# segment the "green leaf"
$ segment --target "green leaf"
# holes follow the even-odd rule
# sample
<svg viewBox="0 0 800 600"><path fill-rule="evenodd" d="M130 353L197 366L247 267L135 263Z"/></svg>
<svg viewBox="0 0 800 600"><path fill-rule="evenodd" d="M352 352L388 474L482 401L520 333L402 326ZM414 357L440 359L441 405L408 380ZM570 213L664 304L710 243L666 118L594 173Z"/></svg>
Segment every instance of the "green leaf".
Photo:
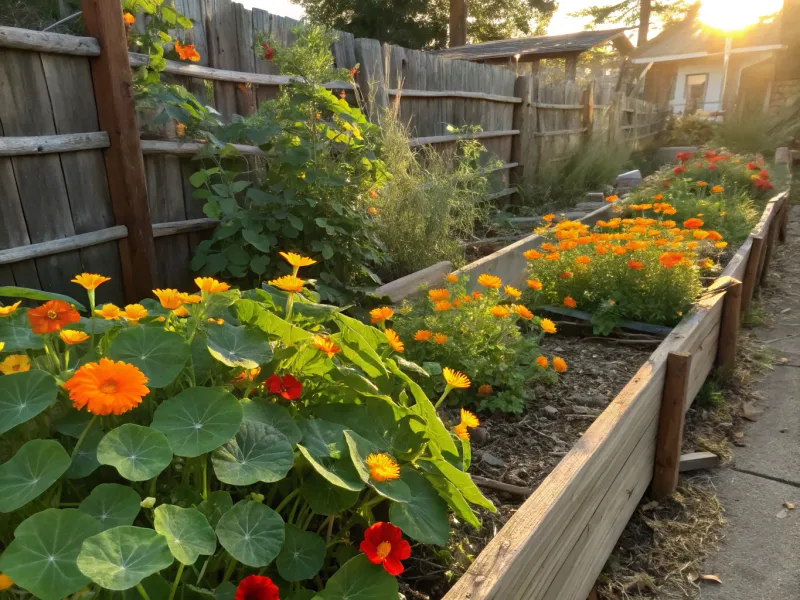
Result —
<svg viewBox="0 0 800 600"><path fill-rule="evenodd" d="M15 511L40 495L52 485L69 468L71 461L69 456L61 445L56 440L32 440L24 444L11 459L0 466L0 513L7 513Z"/></svg>
<svg viewBox="0 0 800 600"><path fill-rule="evenodd" d="M236 588L234 585L229 582L225 582L218 587L215 591L215 600L235 600Z"/></svg>
<svg viewBox="0 0 800 600"><path fill-rule="evenodd" d="M30 592L43 600L59 600L70 595L90 583L90 579L78 570L76 561L84 539L101 532L100 524L92 517L74 509L47 509L33 515L21 523L14 532L14 540L5 550L0 559L0 571L12 578L16 585Z"/></svg>
<svg viewBox="0 0 800 600"><path fill-rule="evenodd" d="M98 484L80 504L78 510L95 518L104 530L122 526L132 525L140 510L141 498L137 492L130 487L112 483Z"/></svg>
<svg viewBox="0 0 800 600"><path fill-rule="evenodd" d="M0 297L8 297L20 299L27 299L40 301L59 300L72 304L77 310L85 312L87 308L74 299L68 296L55 293L20 287L10 286L2 286L0 289Z"/></svg>
<svg viewBox="0 0 800 600"><path fill-rule="evenodd" d="M220 518L233 507L233 502L230 493L225 491L216 491L208 494L208 498L199 504L197 508L207 519L212 528L216 528Z"/></svg>
<svg viewBox="0 0 800 600"><path fill-rule="evenodd" d="M343 434L347 427L338 423L334 423L321 419L312 418L300 419L298 423L302 436L304 446L314 458L329 458L339 459L346 455L347 446Z"/></svg>
<svg viewBox="0 0 800 600"><path fill-rule="evenodd" d="M444 546L448 542L450 531L447 502L443 501L434 488L425 478L410 467L402 467L401 472L401 479L408 485L411 492L408 503L392 503L389 509L390 521L411 538L425 544Z"/></svg>
<svg viewBox="0 0 800 600"><path fill-rule="evenodd" d="M163 388L170 384L182 371L189 355L189 346L185 342L182 335L166 331L160 327L138 326L121 331L110 345L107 355L110 359L130 363L140 369L148 379L147 385L151 388Z"/></svg>
<svg viewBox="0 0 800 600"><path fill-rule="evenodd" d="M154 512L154 530L165 537L171 553L177 560L186 565L194 564L200 555L214 555L216 548L216 535L203 514L195 508L183 508L173 505L164 504L157 507Z"/></svg>
<svg viewBox="0 0 800 600"><path fill-rule="evenodd" d="M382 345L386 343L385 336L375 328L368 327L356 320L341 314L336 314L332 316L340 328L340 333L331 336L342 349L342 354L366 373L370 377L376 378L388 374L383 362L376 350L378 346L377 340L382 338Z"/></svg>
<svg viewBox="0 0 800 600"><path fill-rule="evenodd" d="M102 587L113 590L126 590L134 587L145 578L171 566L174 561L165 537L150 529L128 526L122 526L104 531L85 540L77 560L80 571Z"/></svg>
<svg viewBox="0 0 800 600"><path fill-rule="evenodd" d="M284 522L279 514L263 504L245 500L239 502L229 511L222 516L216 528L216 532L222 546L237 560L246 565L257 568L267 566L278 554L284 542Z"/></svg>
<svg viewBox="0 0 800 600"><path fill-rule="evenodd" d="M469 502L487 509L492 512L496 512L496 508L480 491L469 475L454 466L443 458L422 459L431 465L440 473L451 482L464 497Z"/></svg>
<svg viewBox="0 0 800 600"><path fill-rule="evenodd" d="M369 454L380 453L380 449L371 442L351 431L345 431L344 435L348 445L353 463L362 481L370 486L381 495L396 502L406 503L410 501L411 490L401 478L389 481L376 481L370 477L370 471L365 462Z"/></svg>
<svg viewBox="0 0 800 600"><path fill-rule="evenodd" d="M365 487L357 471L350 460L346 459L335 460L328 458L316 458L303 446L298 444L297 448L317 473L331 484L337 487L354 492L359 492Z"/></svg>
<svg viewBox="0 0 800 600"><path fill-rule="evenodd" d="M151 427L160 431L166 436L173 451L177 456L194 457L215 450L232 438L238 430L243 417L241 405L234 396L222 388L188 388L173 398L164 402L156 409Z"/></svg>
<svg viewBox="0 0 800 600"><path fill-rule="evenodd" d="M314 513L327 516L338 514L351 507L358 501L359 493L330 484L323 476L315 472L304 477L301 493Z"/></svg>
<svg viewBox="0 0 800 600"><path fill-rule="evenodd" d="M206 170L202 170L192 174L189 179L190 183L195 187L198 188L202 186L208 180L209 176L208 172Z"/></svg>
<svg viewBox="0 0 800 600"><path fill-rule="evenodd" d="M292 524L285 524L285 542L276 560L277 571L286 581L299 581L312 578L319 572L323 565L326 553L326 544L322 538L314 533L302 530Z"/></svg>
<svg viewBox="0 0 800 600"><path fill-rule="evenodd" d="M298 426L287 409L277 404L270 403L264 399L258 398L243 403L243 408L244 420L262 424L276 429L286 437L292 446L300 442L303 436Z"/></svg>
<svg viewBox="0 0 800 600"><path fill-rule="evenodd" d="M64 417L55 422L55 428L57 432L70 437L79 438L88 424L94 416L85 411L69 411Z"/></svg>
<svg viewBox="0 0 800 600"><path fill-rule="evenodd" d="M54 378L48 373L38 370L33 370L25 372L8 374L0 378L0 435L16 426L27 421L40 413L53 403L58 393L58 387Z"/></svg>
<svg viewBox="0 0 800 600"><path fill-rule="evenodd" d="M209 328L208 333L208 349L212 356L227 366L248 369L254 369L270 361L273 355L271 346L263 333L243 327L235 327L227 323L222 325Z"/></svg>
<svg viewBox="0 0 800 600"><path fill-rule="evenodd" d="M44 348L44 336L34 334L31 329L26 317L23 316L19 317L11 316L9 317L0 318L0 338L5 344L3 351L7 353L18 352L22 352L28 350L38 350Z"/></svg>
<svg viewBox="0 0 800 600"><path fill-rule="evenodd" d="M399 367L407 371L412 372L427 378L431 375L421 366L415 363L402 358L398 356L395 359Z"/></svg>
<svg viewBox="0 0 800 600"><path fill-rule="evenodd" d="M477 529L481 526L480 522L469 504L455 486L443 476L429 473L425 476L428 481L437 491L440 497L444 499L458 518Z"/></svg>
<svg viewBox="0 0 800 600"><path fill-rule="evenodd" d="M97 458L97 448L105 434L101 430L92 428L85 437L80 447L73 457L71 464L65 475L67 479L80 479L91 475L95 470L101 466Z"/></svg>
<svg viewBox="0 0 800 600"><path fill-rule="evenodd" d="M153 428L127 423L109 432L100 442L97 449L97 459L101 464L114 466L121 476L131 481L146 481L156 476L168 467L173 457L169 442L163 433Z"/></svg>
<svg viewBox="0 0 800 600"><path fill-rule="evenodd" d="M313 338L313 334L291 324L270 311L265 309L255 301L242 299L235 306L235 312L237 317L241 322L255 326L271 336L278 338L286 347L291 347Z"/></svg>
<svg viewBox="0 0 800 600"><path fill-rule="evenodd" d="M329 579L324 590L317 595L313 600L386 600L396 598L398 594L398 586L397 579L388 574L382 566L370 563L366 556L362 554L350 560Z"/></svg>
<svg viewBox="0 0 800 600"><path fill-rule="evenodd" d="M292 446L284 435L272 427L251 421L243 421L238 432L234 438L213 453L212 458L215 473L220 481L227 484L241 486L251 485L257 482L273 483L282 480L292 468L294 460Z"/></svg>

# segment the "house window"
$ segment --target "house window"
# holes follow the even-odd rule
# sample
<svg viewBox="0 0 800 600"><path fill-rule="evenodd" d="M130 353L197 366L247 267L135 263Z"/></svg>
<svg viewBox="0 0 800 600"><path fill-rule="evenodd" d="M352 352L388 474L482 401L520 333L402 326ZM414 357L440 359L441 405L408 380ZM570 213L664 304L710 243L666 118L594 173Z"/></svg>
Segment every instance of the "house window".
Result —
<svg viewBox="0 0 800 600"><path fill-rule="evenodd" d="M685 99L686 105L685 110L685 114L693 114L699 109L704 107L707 88L708 86L708 74L694 74L686 76L686 84Z"/></svg>

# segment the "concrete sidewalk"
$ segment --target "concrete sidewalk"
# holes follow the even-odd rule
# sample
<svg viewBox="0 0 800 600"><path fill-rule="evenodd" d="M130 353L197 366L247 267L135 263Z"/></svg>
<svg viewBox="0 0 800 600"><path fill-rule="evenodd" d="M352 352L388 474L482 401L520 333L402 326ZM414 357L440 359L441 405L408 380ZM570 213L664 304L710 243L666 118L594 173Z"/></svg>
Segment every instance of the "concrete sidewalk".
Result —
<svg viewBox="0 0 800 600"><path fill-rule="evenodd" d="M746 447L736 448L732 466L716 473L713 478L720 499L727 512L726 538L720 551L707 560L703 573L719 575L722 584L702 583L701 596L702 600L800 600L800 207L793 206L788 241L778 252L761 304L770 326L756 331L757 337L777 354L777 364L756 387L764 398L759 407L765 412L744 430ZM787 501L798 508L790 510L784 506Z"/></svg>

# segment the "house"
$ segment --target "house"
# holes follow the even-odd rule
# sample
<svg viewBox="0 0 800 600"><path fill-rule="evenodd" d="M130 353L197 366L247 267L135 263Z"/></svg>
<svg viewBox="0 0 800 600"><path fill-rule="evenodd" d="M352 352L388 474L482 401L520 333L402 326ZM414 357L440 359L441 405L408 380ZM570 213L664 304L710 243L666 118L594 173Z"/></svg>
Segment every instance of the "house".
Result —
<svg viewBox="0 0 800 600"><path fill-rule="evenodd" d="M783 18L781 13L769 21L762 22L741 32L725 33L709 28L697 19L694 10L685 20L667 29L632 53L631 62L645 71L644 99L653 103L669 105L675 114L705 113L720 117L745 111L767 112L772 104L777 65L784 59L787 46L784 42Z"/></svg>

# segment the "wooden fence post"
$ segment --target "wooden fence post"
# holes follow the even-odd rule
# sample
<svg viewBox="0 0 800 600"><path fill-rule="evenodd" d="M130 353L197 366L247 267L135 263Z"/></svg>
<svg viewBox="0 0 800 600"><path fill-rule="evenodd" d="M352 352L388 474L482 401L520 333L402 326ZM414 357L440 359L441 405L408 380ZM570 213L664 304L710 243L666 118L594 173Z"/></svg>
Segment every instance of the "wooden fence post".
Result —
<svg viewBox="0 0 800 600"><path fill-rule="evenodd" d="M152 294L156 261L154 241L146 185L146 179L133 93L132 75L129 64L125 27L119 3L106 0L82 0L81 4L87 35L97 38L101 47L101 55L92 59L91 68L100 127L109 133L110 147L104 151L107 176L116 225L125 225L129 236L119 242L125 298L133 303Z"/></svg>
<svg viewBox="0 0 800 600"><path fill-rule="evenodd" d="M671 352L668 357L659 422L651 496L655 500L663 499L675 491L678 479L683 431L688 394L692 355L687 353L679 353Z"/></svg>
<svg viewBox="0 0 800 600"><path fill-rule="evenodd" d="M592 136L594 124L594 82L591 82L584 91L583 94L583 112L582 114L583 126L586 130L584 134L584 143L587 143Z"/></svg>
<svg viewBox="0 0 800 600"><path fill-rule="evenodd" d="M779 240L782 244L786 242L787 238L789 218L790 218L791 206L788 195L784 195L783 208L779 221L780 221L779 232Z"/></svg>
<svg viewBox="0 0 800 600"><path fill-rule="evenodd" d="M760 286L764 284L768 275L774 248L777 243L778 233L780 226L780 222L782 215L782 206L775 215L768 229L767 233L765 253L764 259L760 269L758 282Z"/></svg>
<svg viewBox="0 0 800 600"><path fill-rule="evenodd" d="M751 236L752 244L743 282L741 310L741 316L746 317L749 313L756 285L759 268L761 261L761 257L765 239L763 231L756 235Z"/></svg>
<svg viewBox="0 0 800 600"><path fill-rule="evenodd" d="M742 293L743 287L741 282L733 278L727 278L726 281L720 283L720 287L726 288L721 323L717 359L717 370L724 375L732 372L735 366L742 304Z"/></svg>
<svg viewBox="0 0 800 600"><path fill-rule="evenodd" d="M534 78L530 76L522 76L516 78L514 95L522 99L521 103L514 105L513 123L512 129L520 131L519 135L513 137L510 162L519 164L510 172L510 185L522 185L526 180L531 180L535 175L535 150L536 146L535 129L535 110L533 106Z"/></svg>
<svg viewBox="0 0 800 600"><path fill-rule="evenodd" d="M364 38L354 39L355 58L360 65L359 71L356 77L361 93L368 105L368 117L373 123L377 123L384 110L388 108L388 96L381 43L376 40Z"/></svg>

